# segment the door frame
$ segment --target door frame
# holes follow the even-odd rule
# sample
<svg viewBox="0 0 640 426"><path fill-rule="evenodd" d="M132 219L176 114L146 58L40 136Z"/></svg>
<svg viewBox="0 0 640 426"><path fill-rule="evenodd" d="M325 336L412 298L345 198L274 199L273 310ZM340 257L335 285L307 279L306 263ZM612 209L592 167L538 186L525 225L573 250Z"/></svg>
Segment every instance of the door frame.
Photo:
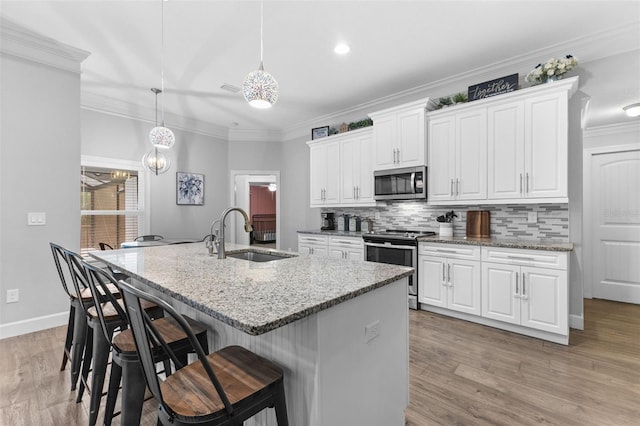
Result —
<svg viewBox="0 0 640 426"><path fill-rule="evenodd" d="M248 206L241 205L237 205L235 184L237 176L262 177L265 176L275 176L277 189L276 192L276 249L280 249L281 239L280 237L281 233L280 215L281 185L280 171L248 170L230 170L229 189L229 206L238 206L246 210L249 215ZM229 221L228 228L235 229L235 225L236 215L229 215ZM236 239L235 232L231 232L228 236L228 241L234 243ZM247 180L247 187L249 184L249 180Z"/></svg>
<svg viewBox="0 0 640 426"><path fill-rule="evenodd" d="M594 227L593 201L591 196L592 190L591 180L593 171L593 158L595 155L610 154L640 150L640 144L636 143L630 143L626 144L621 144L588 148L583 149L583 251L583 265L588 265L588 270L584 270L583 298L593 299L594 278L593 269L594 262L593 249L593 240L595 236Z"/></svg>

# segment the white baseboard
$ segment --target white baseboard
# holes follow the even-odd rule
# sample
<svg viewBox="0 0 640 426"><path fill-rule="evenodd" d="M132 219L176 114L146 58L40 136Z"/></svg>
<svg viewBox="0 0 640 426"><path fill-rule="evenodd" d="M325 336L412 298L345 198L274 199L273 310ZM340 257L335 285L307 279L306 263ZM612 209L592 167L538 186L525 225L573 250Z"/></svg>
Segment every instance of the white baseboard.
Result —
<svg viewBox="0 0 640 426"><path fill-rule="evenodd" d="M69 311L64 312L38 317L28 319L0 325L0 339L3 339L29 333L56 327L68 324Z"/></svg>
<svg viewBox="0 0 640 426"><path fill-rule="evenodd" d="M569 317L569 327L573 329L584 330L584 319L583 315L576 315L570 314Z"/></svg>

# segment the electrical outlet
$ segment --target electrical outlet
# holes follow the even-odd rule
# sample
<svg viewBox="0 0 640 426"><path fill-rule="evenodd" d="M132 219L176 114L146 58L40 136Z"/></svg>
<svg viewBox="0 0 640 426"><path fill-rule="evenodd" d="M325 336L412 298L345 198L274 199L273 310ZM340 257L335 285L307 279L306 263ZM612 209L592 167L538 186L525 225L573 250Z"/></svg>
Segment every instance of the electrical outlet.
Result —
<svg viewBox="0 0 640 426"><path fill-rule="evenodd" d="M19 300L19 289L9 289L11 290L7 290L6 297L6 303L17 303Z"/></svg>
<svg viewBox="0 0 640 426"><path fill-rule="evenodd" d="M375 212L374 214L374 218L375 220L379 220L381 216L380 213L381 212Z"/></svg>
<svg viewBox="0 0 640 426"><path fill-rule="evenodd" d="M537 223L537 212L533 211L535 212L528 212L528 217L527 215L528 221L528 223Z"/></svg>
<svg viewBox="0 0 640 426"><path fill-rule="evenodd" d="M46 225L46 213L44 212L28 212L27 225L30 226L42 226Z"/></svg>
<svg viewBox="0 0 640 426"><path fill-rule="evenodd" d="M380 332L380 322L381 321L377 320L365 326L365 339L367 343L369 342L378 336L379 336Z"/></svg>

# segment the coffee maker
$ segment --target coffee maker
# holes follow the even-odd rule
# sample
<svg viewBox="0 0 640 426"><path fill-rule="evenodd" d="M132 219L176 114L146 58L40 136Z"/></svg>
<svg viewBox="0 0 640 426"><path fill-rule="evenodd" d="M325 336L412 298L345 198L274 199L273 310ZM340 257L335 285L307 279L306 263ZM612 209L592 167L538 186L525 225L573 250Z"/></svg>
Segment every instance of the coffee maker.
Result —
<svg viewBox="0 0 640 426"><path fill-rule="evenodd" d="M335 228L335 218L334 213L330 212L325 212L327 213L321 213L322 222L321 229L322 230L334 230Z"/></svg>

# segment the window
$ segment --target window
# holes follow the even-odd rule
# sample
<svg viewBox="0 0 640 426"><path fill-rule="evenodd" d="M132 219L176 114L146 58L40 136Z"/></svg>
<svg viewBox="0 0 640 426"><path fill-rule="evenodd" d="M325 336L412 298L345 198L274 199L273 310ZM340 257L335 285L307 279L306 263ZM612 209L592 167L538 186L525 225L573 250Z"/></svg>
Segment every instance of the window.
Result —
<svg viewBox="0 0 640 426"><path fill-rule="evenodd" d="M134 163L114 160L83 157L80 179L81 186L81 239L80 246L82 256L93 250L100 250L100 243L104 243L115 249L124 241L131 241L144 232L145 217L142 182L143 178L141 169Z"/></svg>

